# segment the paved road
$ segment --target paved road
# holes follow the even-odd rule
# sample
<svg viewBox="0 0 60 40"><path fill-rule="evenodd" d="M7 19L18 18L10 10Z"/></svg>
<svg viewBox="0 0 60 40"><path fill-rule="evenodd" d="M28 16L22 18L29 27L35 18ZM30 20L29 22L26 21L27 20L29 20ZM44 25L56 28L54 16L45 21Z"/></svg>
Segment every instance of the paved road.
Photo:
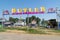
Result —
<svg viewBox="0 0 60 40"><path fill-rule="evenodd" d="M54 35L37 35L33 34L35 35L31 34L26 34L14 33L0 33L0 40L60 40L60 36Z"/></svg>

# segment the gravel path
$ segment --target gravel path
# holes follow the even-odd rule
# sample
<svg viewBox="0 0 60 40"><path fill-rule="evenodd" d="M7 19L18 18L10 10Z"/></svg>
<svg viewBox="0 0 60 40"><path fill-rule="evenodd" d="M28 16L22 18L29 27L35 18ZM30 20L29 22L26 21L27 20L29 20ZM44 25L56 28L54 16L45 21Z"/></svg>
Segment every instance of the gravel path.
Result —
<svg viewBox="0 0 60 40"><path fill-rule="evenodd" d="M26 34L14 33L0 33L0 40L60 40L60 36L54 35L40 35L30 34Z"/></svg>

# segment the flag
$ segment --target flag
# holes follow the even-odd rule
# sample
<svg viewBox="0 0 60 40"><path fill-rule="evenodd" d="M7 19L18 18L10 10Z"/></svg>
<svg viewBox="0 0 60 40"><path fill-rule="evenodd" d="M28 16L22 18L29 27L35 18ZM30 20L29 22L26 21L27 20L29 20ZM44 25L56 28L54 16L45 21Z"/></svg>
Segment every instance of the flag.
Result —
<svg viewBox="0 0 60 40"><path fill-rule="evenodd" d="M6 11L3 11L3 15L9 15L9 11L8 10L4 10Z"/></svg>

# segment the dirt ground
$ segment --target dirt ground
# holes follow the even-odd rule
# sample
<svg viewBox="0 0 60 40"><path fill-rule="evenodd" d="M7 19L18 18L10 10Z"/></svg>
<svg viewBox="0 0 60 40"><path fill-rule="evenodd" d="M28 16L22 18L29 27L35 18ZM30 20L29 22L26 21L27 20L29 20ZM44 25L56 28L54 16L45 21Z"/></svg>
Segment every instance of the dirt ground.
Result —
<svg viewBox="0 0 60 40"><path fill-rule="evenodd" d="M25 31L23 34L23 31L19 32L20 31L16 32L12 32L14 31L11 32L9 29L9 32L1 32L0 35L0 40L60 40L60 36L58 35L46 35L34 34L25 34Z"/></svg>

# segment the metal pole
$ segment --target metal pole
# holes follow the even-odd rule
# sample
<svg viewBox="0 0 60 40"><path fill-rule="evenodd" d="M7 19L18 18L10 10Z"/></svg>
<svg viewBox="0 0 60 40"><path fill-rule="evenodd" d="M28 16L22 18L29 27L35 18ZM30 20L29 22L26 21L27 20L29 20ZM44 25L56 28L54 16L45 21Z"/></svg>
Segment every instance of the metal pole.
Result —
<svg viewBox="0 0 60 40"><path fill-rule="evenodd" d="M59 8L56 8L56 15L57 25L59 29L58 22L58 18L57 9Z"/></svg>
<svg viewBox="0 0 60 40"><path fill-rule="evenodd" d="M4 15L2 13L2 30L4 25L3 23L4 19Z"/></svg>
<svg viewBox="0 0 60 40"><path fill-rule="evenodd" d="M57 18L57 22L58 26L57 24L59 30L60 28L59 29L59 24L60 22L58 21L59 19L58 20L59 16L59 15L57 11L59 11L57 6L56 11Z"/></svg>
<svg viewBox="0 0 60 40"><path fill-rule="evenodd" d="M58 15L56 11L56 15L57 19L56 17L57 23L58 28L57 26L58 29L59 27L58 23L59 25L58 20Z"/></svg>
<svg viewBox="0 0 60 40"><path fill-rule="evenodd" d="M27 28L27 32L29 29L29 14L27 14L27 21L28 25Z"/></svg>
<svg viewBox="0 0 60 40"><path fill-rule="evenodd" d="M28 17L27 21L28 21L27 32L29 29L29 13L28 15L29 10L27 10L27 19ZM28 8L27 7L27 9L28 9Z"/></svg>

